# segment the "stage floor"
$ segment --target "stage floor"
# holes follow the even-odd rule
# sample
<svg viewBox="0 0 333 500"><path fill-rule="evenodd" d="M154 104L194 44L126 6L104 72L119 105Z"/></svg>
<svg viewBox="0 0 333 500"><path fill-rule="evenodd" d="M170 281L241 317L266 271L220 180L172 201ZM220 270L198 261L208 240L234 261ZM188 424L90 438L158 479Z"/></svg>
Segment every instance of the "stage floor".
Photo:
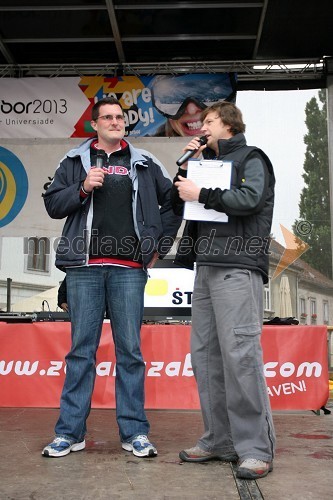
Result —
<svg viewBox="0 0 333 500"><path fill-rule="evenodd" d="M156 444L159 455L151 459L139 459L120 448L114 410L92 410L88 422L87 448L83 451L72 453L65 457L56 459L46 458L41 455L42 448L53 436L53 427L58 414L58 409L0 408L0 500L46 500L50 498L57 500L111 500L115 499L152 500L205 500L222 499L227 500L246 499L288 500L327 499L332 498L333 440L333 415L316 415L311 412L273 412L277 436L277 450L273 472L259 481L235 481L232 466L218 461L213 461L203 464L182 463L177 456L181 449L192 446L202 431L201 414L197 411L146 411L151 424L150 438ZM327 407L333 411L333 403L331 399Z"/></svg>

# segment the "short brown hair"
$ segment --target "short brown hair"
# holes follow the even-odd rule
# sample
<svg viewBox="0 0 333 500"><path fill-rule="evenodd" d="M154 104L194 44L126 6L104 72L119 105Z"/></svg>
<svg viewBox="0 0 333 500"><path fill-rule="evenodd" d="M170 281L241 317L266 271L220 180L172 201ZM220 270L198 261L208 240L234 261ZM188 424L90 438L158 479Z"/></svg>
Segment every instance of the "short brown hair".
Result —
<svg viewBox="0 0 333 500"><path fill-rule="evenodd" d="M99 115L99 111L100 107L107 104L114 105L118 105L122 110L121 102L120 104L119 100L114 97L106 97L97 101L94 105L92 109L91 115L91 119L94 121L98 120Z"/></svg>
<svg viewBox="0 0 333 500"><path fill-rule="evenodd" d="M220 101L208 107L203 110L201 114L201 119L203 122L207 115L212 112L216 112L224 124L230 126L230 131L234 136L238 133L244 133L246 127L243 121L242 113L236 105L230 102L226 101Z"/></svg>

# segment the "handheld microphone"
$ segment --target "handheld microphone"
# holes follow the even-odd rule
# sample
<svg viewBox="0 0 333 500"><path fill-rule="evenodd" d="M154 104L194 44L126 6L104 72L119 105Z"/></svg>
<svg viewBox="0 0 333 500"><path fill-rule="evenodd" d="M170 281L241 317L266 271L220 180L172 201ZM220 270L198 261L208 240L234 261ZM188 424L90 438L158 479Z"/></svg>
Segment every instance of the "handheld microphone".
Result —
<svg viewBox="0 0 333 500"><path fill-rule="evenodd" d="M96 161L96 168L103 168L104 164L104 160L106 156L106 154L104 150L100 149L97 150ZM97 186L93 189L99 189L99 186Z"/></svg>
<svg viewBox="0 0 333 500"><path fill-rule="evenodd" d="M104 150L100 149L97 150L96 163L96 168L103 168L104 164L104 160L106 156L106 154Z"/></svg>
<svg viewBox="0 0 333 500"><path fill-rule="evenodd" d="M184 153L176 162L177 165L180 166L184 163L195 154L198 149L194 150L189 150ZM205 145L207 142L207 137L205 136L203 136L199 138L200 146Z"/></svg>

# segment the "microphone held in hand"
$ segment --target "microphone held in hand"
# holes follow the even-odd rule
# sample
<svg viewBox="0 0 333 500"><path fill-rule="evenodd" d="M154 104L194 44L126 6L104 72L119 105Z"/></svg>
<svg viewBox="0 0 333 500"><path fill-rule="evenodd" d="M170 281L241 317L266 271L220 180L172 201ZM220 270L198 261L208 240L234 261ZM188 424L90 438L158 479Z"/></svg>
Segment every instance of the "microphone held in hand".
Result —
<svg viewBox="0 0 333 500"><path fill-rule="evenodd" d="M104 150L100 149L97 150L96 163L96 167L99 168L103 168L104 164L104 161L106 157L106 154Z"/></svg>
<svg viewBox="0 0 333 500"><path fill-rule="evenodd" d="M106 154L104 150L100 149L97 150L96 163L96 168L103 168L105 159L106 158ZM99 189L99 186L97 186L93 189Z"/></svg>
<svg viewBox="0 0 333 500"><path fill-rule="evenodd" d="M194 150L189 150L184 153L176 162L177 165L180 166L184 163L195 154L198 150L198 149ZM199 140L200 144L200 147L206 144L207 142L207 138L206 136L202 136Z"/></svg>

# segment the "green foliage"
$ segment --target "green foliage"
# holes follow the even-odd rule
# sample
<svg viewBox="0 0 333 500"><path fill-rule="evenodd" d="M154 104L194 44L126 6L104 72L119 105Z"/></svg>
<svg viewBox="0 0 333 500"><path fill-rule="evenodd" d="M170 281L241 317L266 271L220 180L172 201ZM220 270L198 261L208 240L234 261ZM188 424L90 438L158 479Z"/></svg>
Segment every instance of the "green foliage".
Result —
<svg viewBox="0 0 333 500"><path fill-rule="evenodd" d="M330 217L329 169L328 158L327 108L325 90L320 90L318 96L320 103L314 97L307 103L305 108L306 118L305 122L309 131L304 137L306 148L303 176L305 185L302 191L299 204L300 219L295 221L293 228L294 234L310 245L309 250L301 257L313 267L328 277L332 278L331 226ZM300 234L297 230L298 224L301 220L311 222L311 231L307 234Z"/></svg>

